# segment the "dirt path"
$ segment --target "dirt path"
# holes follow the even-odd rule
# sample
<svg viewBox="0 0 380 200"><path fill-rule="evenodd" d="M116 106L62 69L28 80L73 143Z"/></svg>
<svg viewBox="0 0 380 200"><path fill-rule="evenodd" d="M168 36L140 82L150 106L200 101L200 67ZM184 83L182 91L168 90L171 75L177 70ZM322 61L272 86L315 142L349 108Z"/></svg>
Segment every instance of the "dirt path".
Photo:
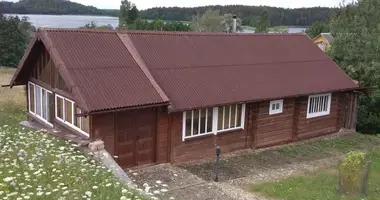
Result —
<svg viewBox="0 0 380 200"><path fill-rule="evenodd" d="M129 171L128 174L138 186L140 188L151 194L159 199L194 200L217 200L221 199L226 200L269 200L269 199L258 194L249 193L243 189L249 183L254 183L263 181L274 180L282 178L299 173L303 173L308 172L336 164L340 157L332 157L314 161L289 164L284 166L280 169L269 169L255 172L245 177L217 182L209 180L205 180L182 168L167 164L158 165Z"/></svg>

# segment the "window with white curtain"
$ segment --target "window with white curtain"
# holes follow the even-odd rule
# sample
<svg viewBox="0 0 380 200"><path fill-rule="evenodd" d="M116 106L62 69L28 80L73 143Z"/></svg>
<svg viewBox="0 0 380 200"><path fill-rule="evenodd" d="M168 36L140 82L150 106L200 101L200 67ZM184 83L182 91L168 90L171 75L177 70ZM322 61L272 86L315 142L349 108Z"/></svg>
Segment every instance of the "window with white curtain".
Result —
<svg viewBox="0 0 380 200"><path fill-rule="evenodd" d="M28 101L29 113L30 113L46 123L51 126L52 126L51 121L52 121L51 116L52 112L51 114L50 106L52 99L52 92L38 85L31 82L28 82Z"/></svg>
<svg viewBox="0 0 380 200"><path fill-rule="evenodd" d="M187 111L183 112L183 140L204 135L212 134L216 134L221 132L240 129L244 129L245 104L234 104L232 105L227 105L218 107L210 108L205 108Z"/></svg>
<svg viewBox="0 0 380 200"><path fill-rule="evenodd" d="M326 94L310 95L308 100L307 113L307 118L311 118L329 115L330 111L331 101L331 93L328 93Z"/></svg>

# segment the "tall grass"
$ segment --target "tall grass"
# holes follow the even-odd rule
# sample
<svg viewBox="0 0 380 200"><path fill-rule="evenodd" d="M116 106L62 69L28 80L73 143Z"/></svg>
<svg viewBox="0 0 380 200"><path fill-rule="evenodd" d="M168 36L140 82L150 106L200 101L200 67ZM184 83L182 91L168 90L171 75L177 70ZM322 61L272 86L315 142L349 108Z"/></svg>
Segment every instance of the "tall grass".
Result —
<svg viewBox="0 0 380 200"><path fill-rule="evenodd" d="M114 177L112 173L99 163L85 155L77 149L75 144L53 137L42 131L33 131L19 126L18 122L25 119L25 92L23 88L0 88L0 199L22 199L43 200L60 199L58 200L71 199L96 199L101 200L108 199L125 200L129 199L134 200L147 198L140 195L139 192L129 188L122 184ZM0 84L8 84L15 69L8 69L0 68Z"/></svg>

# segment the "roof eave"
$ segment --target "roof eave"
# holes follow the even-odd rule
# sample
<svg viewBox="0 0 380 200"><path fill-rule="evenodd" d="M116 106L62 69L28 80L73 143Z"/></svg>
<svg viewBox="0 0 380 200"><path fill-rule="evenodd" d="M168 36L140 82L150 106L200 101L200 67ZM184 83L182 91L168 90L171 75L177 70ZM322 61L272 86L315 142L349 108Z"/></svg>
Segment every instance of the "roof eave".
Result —
<svg viewBox="0 0 380 200"><path fill-rule="evenodd" d="M277 99L292 98L296 98L298 97L311 95L323 93L345 92L348 91L361 91L369 88L354 87L352 88L341 89L335 90L319 92L307 93L293 95L287 96L279 96L270 98L266 98L251 100L245 100L234 102L218 104L215 104L200 106L188 108L173 109L169 109L169 113L180 112L198 109L204 108L215 107L231 104L235 104L252 103L260 102L265 101L273 100Z"/></svg>

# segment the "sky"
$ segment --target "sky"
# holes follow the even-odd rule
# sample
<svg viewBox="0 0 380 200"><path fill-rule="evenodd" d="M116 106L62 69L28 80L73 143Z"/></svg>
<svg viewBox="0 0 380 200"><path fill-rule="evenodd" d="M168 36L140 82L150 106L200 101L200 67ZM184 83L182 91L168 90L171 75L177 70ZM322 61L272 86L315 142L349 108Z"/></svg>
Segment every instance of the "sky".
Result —
<svg viewBox="0 0 380 200"><path fill-rule="evenodd" d="M210 5L226 5L230 4L253 5L258 6L262 5L279 7L292 8L309 7L320 6L333 7L337 7L342 0L130 0L131 2L136 4L139 10L155 7L171 7L175 6L184 7L192 7ZM118 9L120 5L121 0L71 0L71 1L80 3L86 5L91 5L100 8ZM15 1L17 0L10 0Z"/></svg>

